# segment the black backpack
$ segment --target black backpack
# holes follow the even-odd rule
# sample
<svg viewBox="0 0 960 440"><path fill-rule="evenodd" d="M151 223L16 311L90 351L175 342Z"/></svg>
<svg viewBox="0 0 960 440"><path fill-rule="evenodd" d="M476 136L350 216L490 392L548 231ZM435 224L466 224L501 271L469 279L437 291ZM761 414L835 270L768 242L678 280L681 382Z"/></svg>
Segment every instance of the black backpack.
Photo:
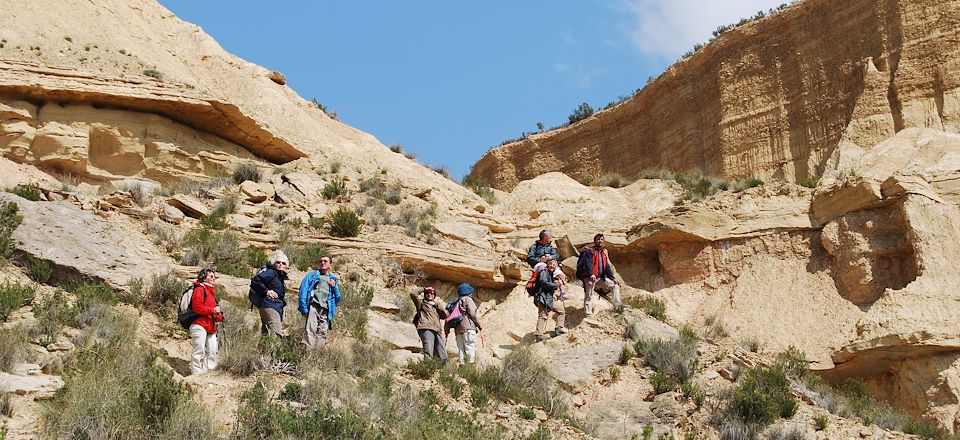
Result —
<svg viewBox="0 0 960 440"><path fill-rule="evenodd" d="M255 274L251 279L251 286L248 292L248 298L250 302L251 306L251 310L255 307L260 307L265 296L265 292L262 294L257 292L253 287L253 280L264 272L272 266L267 264L262 266L257 270Z"/></svg>

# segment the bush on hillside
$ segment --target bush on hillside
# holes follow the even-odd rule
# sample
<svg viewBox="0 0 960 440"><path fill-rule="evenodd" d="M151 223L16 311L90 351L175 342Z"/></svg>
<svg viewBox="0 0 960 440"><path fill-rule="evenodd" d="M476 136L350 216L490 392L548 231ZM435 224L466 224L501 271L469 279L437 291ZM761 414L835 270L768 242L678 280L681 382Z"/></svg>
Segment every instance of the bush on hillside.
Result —
<svg viewBox="0 0 960 440"><path fill-rule="evenodd" d="M355 237L359 234L363 221L354 210L345 207L341 207L329 215L328 220L330 224L330 234L337 237Z"/></svg>
<svg viewBox="0 0 960 440"><path fill-rule="evenodd" d="M232 179L235 184L240 184L246 181L259 182L262 180L263 172L255 165L247 163L241 163L236 166L232 174Z"/></svg>
<svg viewBox="0 0 960 440"><path fill-rule="evenodd" d="M6 190L9 192L31 201L41 201L43 194L38 183L28 183L26 184L19 184L13 188Z"/></svg>
<svg viewBox="0 0 960 440"><path fill-rule="evenodd" d="M5 321L11 313L31 303L35 296L35 287L28 285L23 285L19 283L12 283L5 281L0 287L0 321Z"/></svg>
<svg viewBox="0 0 960 440"><path fill-rule="evenodd" d="M0 205L0 263L10 257L17 243L11 237L13 232L22 222L23 218L19 213L19 206L14 202L5 202Z"/></svg>
<svg viewBox="0 0 960 440"><path fill-rule="evenodd" d="M582 103L578 105L568 117L569 124L573 124L580 121L588 118L593 115L594 111L592 107L586 102L582 102Z"/></svg>

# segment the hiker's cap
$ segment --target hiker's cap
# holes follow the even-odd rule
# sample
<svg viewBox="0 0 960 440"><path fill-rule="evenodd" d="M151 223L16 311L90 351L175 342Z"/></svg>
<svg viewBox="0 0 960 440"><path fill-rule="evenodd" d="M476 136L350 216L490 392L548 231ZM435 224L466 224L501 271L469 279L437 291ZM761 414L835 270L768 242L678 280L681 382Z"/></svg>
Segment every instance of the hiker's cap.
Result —
<svg viewBox="0 0 960 440"><path fill-rule="evenodd" d="M459 297L467 296L473 293L474 289L471 285L467 283L463 283L458 287L458 291L457 292Z"/></svg>
<svg viewBox="0 0 960 440"><path fill-rule="evenodd" d="M432 287L425 287L424 290L424 295L430 294L434 294L435 296L435 289Z"/></svg>

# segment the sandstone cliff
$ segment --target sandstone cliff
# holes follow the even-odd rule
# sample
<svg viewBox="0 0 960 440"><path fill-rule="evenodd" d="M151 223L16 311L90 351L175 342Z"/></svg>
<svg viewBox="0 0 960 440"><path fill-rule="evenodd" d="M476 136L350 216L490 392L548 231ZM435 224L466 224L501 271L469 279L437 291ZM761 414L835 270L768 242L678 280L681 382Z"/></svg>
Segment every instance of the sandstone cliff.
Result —
<svg viewBox="0 0 960 440"><path fill-rule="evenodd" d="M644 169L697 170L716 176L777 178L796 182L842 164L837 160L828 160L840 144L865 150L906 127L927 127L954 132L960 129L960 45L960 0L862 0L842 1L812 0L799 3L771 17L730 30L691 57L678 62L629 101L568 127L536 135L491 150L474 165L473 174L484 178L492 187L506 190L525 180L550 171L561 171L581 181L614 172L629 178L640 177Z"/></svg>

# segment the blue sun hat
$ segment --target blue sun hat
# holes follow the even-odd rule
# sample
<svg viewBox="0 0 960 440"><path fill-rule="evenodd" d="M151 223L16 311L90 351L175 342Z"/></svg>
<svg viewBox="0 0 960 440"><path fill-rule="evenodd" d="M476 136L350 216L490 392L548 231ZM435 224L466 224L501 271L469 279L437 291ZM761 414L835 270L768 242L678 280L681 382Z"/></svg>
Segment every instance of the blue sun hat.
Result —
<svg viewBox="0 0 960 440"><path fill-rule="evenodd" d="M459 297L461 297L468 296L474 292L474 288L469 284L467 283L463 283L458 287L458 291L457 292Z"/></svg>

